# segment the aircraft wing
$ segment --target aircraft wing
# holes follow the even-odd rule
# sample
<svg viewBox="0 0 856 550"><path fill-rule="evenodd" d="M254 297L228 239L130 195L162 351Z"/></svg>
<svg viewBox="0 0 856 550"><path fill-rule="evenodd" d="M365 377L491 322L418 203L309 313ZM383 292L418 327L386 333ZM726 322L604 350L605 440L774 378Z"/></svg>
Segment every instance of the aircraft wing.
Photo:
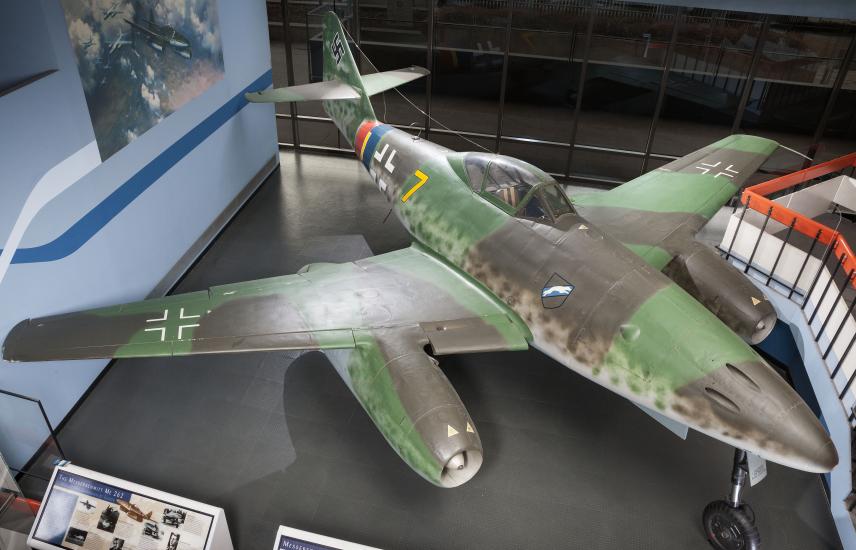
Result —
<svg viewBox="0 0 856 550"><path fill-rule="evenodd" d="M431 344L436 354L483 351L527 349L530 336L528 329L505 305L458 270L414 245L410 248L346 264L311 264L296 274L214 287L207 290L114 306L23 321L13 328L4 342L3 358L13 361L191 355L195 354L265 350L353 348L361 332L402 327L400 334L419 340L420 345Z"/></svg>
<svg viewBox="0 0 856 550"><path fill-rule="evenodd" d="M130 25L134 28L154 38L159 38L160 36L155 32L151 29L143 25L141 25L133 21L126 18L125 22Z"/></svg>
<svg viewBox="0 0 856 550"><path fill-rule="evenodd" d="M657 269L662 269L679 251L680 245L691 239L732 196L779 146L775 141L754 136L732 135L645 174L610 191L575 195L573 202L581 215L623 243Z"/></svg>

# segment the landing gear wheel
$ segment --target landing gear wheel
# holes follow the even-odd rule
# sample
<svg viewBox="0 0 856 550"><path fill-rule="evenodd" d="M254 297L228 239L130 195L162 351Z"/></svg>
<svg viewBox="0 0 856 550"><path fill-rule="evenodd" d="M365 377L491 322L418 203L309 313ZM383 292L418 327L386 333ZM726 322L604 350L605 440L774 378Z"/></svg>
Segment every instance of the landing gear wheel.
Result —
<svg viewBox="0 0 856 550"><path fill-rule="evenodd" d="M759 532L744 507L733 508L727 501L716 501L709 504L703 512L703 523L706 535L712 546L718 550L759 550L761 546Z"/></svg>
<svg viewBox="0 0 856 550"><path fill-rule="evenodd" d="M756 521L755 513L752 507L746 502L742 502L738 508L742 512L748 517L750 522L754 525Z"/></svg>

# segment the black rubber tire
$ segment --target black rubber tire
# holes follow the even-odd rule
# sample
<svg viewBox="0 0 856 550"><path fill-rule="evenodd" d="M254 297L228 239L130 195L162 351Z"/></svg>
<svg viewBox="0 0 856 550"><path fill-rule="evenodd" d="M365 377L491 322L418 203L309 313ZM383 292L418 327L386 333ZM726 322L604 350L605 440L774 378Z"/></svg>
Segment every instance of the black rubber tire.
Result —
<svg viewBox="0 0 856 550"><path fill-rule="evenodd" d="M745 502L741 502L740 507L739 505L739 510L746 514L750 522L754 525L756 521L756 518L754 510L749 504Z"/></svg>
<svg viewBox="0 0 856 550"><path fill-rule="evenodd" d="M734 508L725 501L716 501L709 504L704 510L702 519L706 537L712 546L718 550L759 550L761 546L760 533L747 513L741 508Z"/></svg>

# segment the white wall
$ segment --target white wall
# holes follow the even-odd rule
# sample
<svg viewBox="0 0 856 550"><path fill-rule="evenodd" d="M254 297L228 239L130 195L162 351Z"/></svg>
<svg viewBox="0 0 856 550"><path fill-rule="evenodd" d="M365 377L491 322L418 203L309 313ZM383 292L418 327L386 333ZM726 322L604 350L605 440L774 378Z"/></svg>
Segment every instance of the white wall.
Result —
<svg viewBox="0 0 856 550"><path fill-rule="evenodd" d="M218 0L226 77L83 177L41 211L23 236L18 257L56 258L32 263L13 263L0 283L0 339L21 319L144 298L262 167L278 154L275 123L272 106L245 105L241 92L255 82L270 83L270 54L264 1ZM51 41L38 47L53 47L59 71L0 98L0 163L4 185L0 186L0 243L5 243L12 226L35 183L47 170L95 139L60 3L55 0L40 0ZM60 422L105 366L106 361L82 361L36 364L11 364L0 362L0 388L41 399L53 424ZM0 396L0 448L12 466L20 466L36 449L20 435L39 432L35 415L21 415L19 406ZM165 169L146 190L134 198L134 186ZM0 10L2 17L15 17L17 1ZM94 215L113 210L116 217ZM182 147L197 140L198 144L186 151Z"/></svg>

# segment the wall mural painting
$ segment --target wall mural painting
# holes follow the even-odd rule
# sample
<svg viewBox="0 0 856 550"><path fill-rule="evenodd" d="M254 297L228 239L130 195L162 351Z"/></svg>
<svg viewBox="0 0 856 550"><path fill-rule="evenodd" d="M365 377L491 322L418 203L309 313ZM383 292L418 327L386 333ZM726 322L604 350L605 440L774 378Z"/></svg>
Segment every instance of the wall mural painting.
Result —
<svg viewBox="0 0 856 550"><path fill-rule="evenodd" d="M223 58L216 0L61 0L101 157L105 160L221 79L224 73Z"/></svg>

